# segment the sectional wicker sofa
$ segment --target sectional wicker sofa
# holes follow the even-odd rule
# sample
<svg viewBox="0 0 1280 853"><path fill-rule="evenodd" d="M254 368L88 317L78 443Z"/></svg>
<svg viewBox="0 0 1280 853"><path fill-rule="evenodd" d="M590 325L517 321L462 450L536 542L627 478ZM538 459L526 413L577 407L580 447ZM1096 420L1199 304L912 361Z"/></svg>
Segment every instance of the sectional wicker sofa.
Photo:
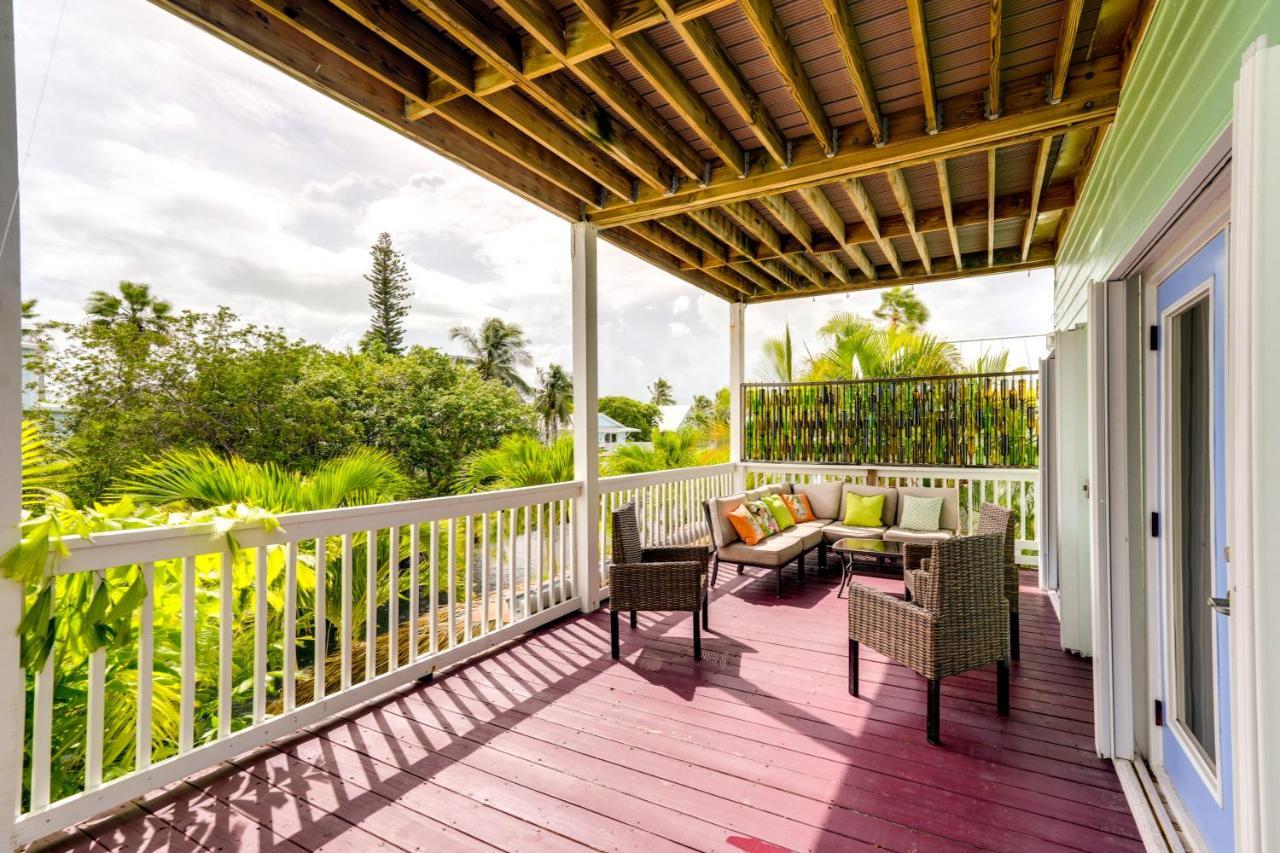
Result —
<svg viewBox="0 0 1280 853"><path fill-rule="evenodd" d="M739 494L708 500L704 506L708 525L712 533L713 585L721 562L736 565L740 575L746 566L774 571L777 579L777 595L781 595L783 570L790 565L795 567L798 581L804 583L804 557L817 549L820 565L825 567L827 546L843 538L883 539L887 541L926 544L954 537L959 527L959 494L956 488L900 487L880 487L836 481L820 483L784 483L762 487ZM758 500L769 494L804 494L817 518L770 536L752 546L741 540L727 516L745 502ZM943 497L939 530L926 532L906 529L901 526L903 505L902 496ZM858 527L844 525L846 494L885 495L880 526Z"/></svg>

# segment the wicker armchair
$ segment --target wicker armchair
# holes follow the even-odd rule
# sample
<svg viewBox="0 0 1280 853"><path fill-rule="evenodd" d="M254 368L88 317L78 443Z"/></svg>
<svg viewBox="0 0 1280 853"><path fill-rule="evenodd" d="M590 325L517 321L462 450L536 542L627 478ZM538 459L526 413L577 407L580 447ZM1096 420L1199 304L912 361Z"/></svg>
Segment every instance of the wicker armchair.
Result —
<svg viewBox="0 0 1280 853"><path fill-rule="evenodd" d="M1009 607L1009 620L1011 656L1014 661L1020 659L1019 591L1020 577L1015 555L1015 520L1012 510L990 503L984 503L980 509L975 535L998 534L1003 535L1003 591ZM904 578L907 582L907 595L909 599L915 594L909 571L921 569L921 562L930 556L929 545L908 544L903 547Z"/></svg>
<svg viewBox="0 0 1280 853"><path fill-rule="evenodd" d="M934 744L939 743L940 679L992 663L997 663L997 706L1000 714L1009 714L1009 637L1008 606L1003 595L1002 543L1000 535L981 535L943 540L928 547L928 557L921 559L918 547L909 550L917 562L909 567L904 553L904 572L914 600L907 601L853 582L849 591L849 670L850 694L858 696L858 652L862 642L927 678L927 739Z"/></svg>
<svg viewBox="0 0 1280 853"><path fill-rule="evenodd" d="M612 512L613 558L610 581L611 655L616 660L620 657L619 611L630 611L630 627L635 628L637 611L691 611L694 615L693 638L695 660L702 660L700 629L708 626L708 546L675 546L641 547L635 503L628 503Z"/></svg>

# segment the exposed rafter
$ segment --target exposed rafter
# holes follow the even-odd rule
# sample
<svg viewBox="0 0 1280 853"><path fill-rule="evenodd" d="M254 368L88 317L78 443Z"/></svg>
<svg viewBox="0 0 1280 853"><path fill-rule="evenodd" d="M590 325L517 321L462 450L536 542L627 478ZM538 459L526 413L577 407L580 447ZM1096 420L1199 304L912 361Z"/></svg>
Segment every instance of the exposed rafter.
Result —
<svg viewBox="0 0 1280 853"><path fill-rule="evenodd" d="M930 44L925 16L924 0L906 0L914 51L922 96L926 131L931 134L938 132L941 124L933 78Z"/></svg>
<svg viewBox="0 0 1280 853"><path fill-rule="evenodd" d="M879 215L865 187L860 180L855 178L845 182L843 187L858 214L871 237L878 246L897 275L902 275L902 265L891 239L881 232Z"/></svg>
<svg viewBox="0 0 1280 853"><path fill-rule="evenodd" d="M1048 99L1049 103L1056 104L1062 99L1066 90L1072 55L1084 6L1084 0L1066 0L1061 24L1056 56L1051 77L1051 84Z"/></svg>
<svg viewBox="0 0 1280 853"><path fill-rule="evenodd" d="M825 110L801 61L786 32L772 0L740 0L740 5L807 122L824 153L828 155L834 153L836 140Z"/></svg>
<svg viewBox="0 0 1280 853"><path fill-rule="evenodd" d="M988 249L988 266L994 266L995 238L996 204L997 148L993 147L987 151L987 189L988 211L987 245Z"/></svg>
<svg viewBox="0 0 1280 853"><path fill-rule="evenodd" d="M830 20L841 55L856 92L874 144L882 144L886 139L886 129L870 74L854 26L848 0L823 0L823 6Z"/></svg>
<svg viewBox="0 0 1280 853"><path fill-rule="evenodd" d="M1045 137L1040 144L1037 155L1031 193L1031 207L1024 231L1022 243L1022 260L1027 260L1038 219L1041 195L1046 176L1046 170L1053 141L1052 137Z"/></svg>
<svg viewBox="0 0 1280 853"><path fill-rule="evenodd" d="M800 191L801 197L848 256L859 268L868 279L875 279L877 275L874 265L859 246L847 242L848 228L837 210L820 188L810 187Z"/></svg>
<svg viewBox="0 0 1280 853"><path fill-rule="evenodd" d="M957 264L961 264L961 252L957 229L954 220L948 165L946 160L940 160L935 163L937 173L943 212L946 222L949 239Z"/></svg>
<svg viewBox="0 0 1280 853"><path fill-rule="evenodd" d="M987 98L987 117L997 118L1001 112L1001 76L1003 13L1003 0L989 0L989 60Z"/></svg>

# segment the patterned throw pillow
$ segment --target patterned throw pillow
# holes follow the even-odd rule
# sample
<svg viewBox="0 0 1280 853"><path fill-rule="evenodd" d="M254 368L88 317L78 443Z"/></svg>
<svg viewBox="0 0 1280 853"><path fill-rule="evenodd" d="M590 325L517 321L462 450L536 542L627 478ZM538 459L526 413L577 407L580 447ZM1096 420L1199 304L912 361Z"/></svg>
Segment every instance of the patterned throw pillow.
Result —
<svg viewBox="0 0 1280 853"><path fill-rule="evenodd" d="M943 497L926 497L911 495L905 495L903 505L901 527L905 529L926 532L936 531L940 529L940 517L943 501Z"/></svg>
<svg viewBox="0 0 1280 853"><path fill-rule="evenodd" d="M780 531L796 526L796 521L782 496L777 494L766 496L763 500L777 522Z"/></svg>
<svg viewBox="0 0 1280 853"><path fill-rule="evenodd" d="M808 496L801 494L789 494L780 496L786 504L796 522L803 523L816 520L816 517L809 502Z"/></svg>
<svg viewBox="0 0 1280 853"><path fill-rule="evenodd" d="M744 505L740 505L728 514L728 519L742 541L749 546L756 544L764 538L766 534L753 513Z"/></svg>
<svg viewBox="0 0 1280 853"><path fill-rule="evenodd" d="M758 524L764 529L766 537L780 532L780 528L777 520L766 504L762 501L753 501L746 504L747 507L755 517Z"/></svg>

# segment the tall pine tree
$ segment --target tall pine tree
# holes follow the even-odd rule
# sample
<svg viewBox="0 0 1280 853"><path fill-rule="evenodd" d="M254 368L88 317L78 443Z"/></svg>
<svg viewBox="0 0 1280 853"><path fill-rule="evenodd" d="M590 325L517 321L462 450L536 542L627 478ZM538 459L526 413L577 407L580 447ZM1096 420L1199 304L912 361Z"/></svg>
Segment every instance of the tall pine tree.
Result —
<svg viewBox="0 0 1280 853"><path fill-rule="evenodd" d="M362 338L361 348L366 351L375 345L391 354L399 354L403 351L404 333L403 321L409 312L409 300L413 294L407 285L410 279L402 253L393 248L390 233L382 232L371 249L372 268L364 277L371 287L369 302L372 312L370 328Z"/></svg>

